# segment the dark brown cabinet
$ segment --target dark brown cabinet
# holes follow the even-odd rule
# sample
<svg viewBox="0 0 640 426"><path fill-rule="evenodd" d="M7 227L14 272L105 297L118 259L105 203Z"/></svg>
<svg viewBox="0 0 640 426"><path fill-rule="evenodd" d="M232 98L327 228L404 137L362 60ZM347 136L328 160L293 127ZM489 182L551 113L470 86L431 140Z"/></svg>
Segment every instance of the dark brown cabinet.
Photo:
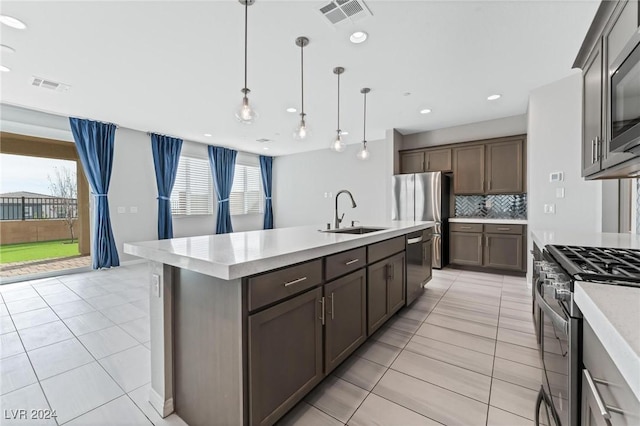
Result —
<svg viewBox="0 0 640 426"><path fill-rule="evenodd" d="M405 305L405 253L403 252L374 264L368 267L367 276L367 290L368 334L369 335L376 331L387 319Z"/></svg>
<svg viewBox="0 0 640 426"><path fill-rule="evenodd" d="M526 246L526 227L522 225L499 224L463 223L452 223L450 234L450 263L459 265L480 267L503 270L520 271L526 270L524 262Z"/></svg>
<svg viewBox="0 0 640 426"><path fill-rule="evenodd" d="M461 146L453 149L454 194L484 194L485 190L484 186L485 170L485 145Z"/></svg>
<svg viewBox="0 0 640 426"><path fill-rule="evenodd" d="M584 93L583 102L583 132L582 155L582 176L587 176L600 171L600 145L602 141L602 75L603 67L602 44L598 42L592 52L583 71L583 89Z"/></svg>
<svg viewBox="0 0 640 426"><path fill-rule="evenodd" d="M322 288L316 288L265 310L250 316L248 320L248 355L250 403L250 424L255 425L271 425L307 394L324 376L323 372L322 303Z"/></svg>
<svg viewBox="0 0 640 426"><path fill-rule="evenodd" d="M492 268L500 269L521 271L523 268L523 236L514 234L496 234L486 233L484 236L485 240L484 257L484 266Z"/></svg>
<svg viewBox="0 0 640 426"><path fill-rule="evenodd" d="M524 182L523 139L515 139L502 142L491 143L486 145L486 194L520 193L524 192Z"/></svg>
<svg viewBox="0 0 640 426"><path fill-rule="evenodd" d="M441 171L446 172L452 170L452 151L451 147L446 149L438 149L426 150L424 153L426 166L424 171L431 172Z"/></svg>
<svg viewBox="0 0 640 426"><path fill-rule="evenodd" d="M481 266L483 261L482 256L482 232L462 232L450 231L450 263L455 264L464 265Z"/></svg>
<svg viewBox="0 0 640 426"><path fill-rule="evenodd" d="M366 269L363 268L346 276L325 285L324 289L326 309L325 352L325 374L328 374L366 340L367 335L366 312Z"/></svg>
<svg viewBox="0 0 640 426"><path fill-rule="evenodd" d="M417 152L411 152L401 153L400 158L400 173L404 174L413 173L420 173L425 171L425 155L423 151Z"/></svg>

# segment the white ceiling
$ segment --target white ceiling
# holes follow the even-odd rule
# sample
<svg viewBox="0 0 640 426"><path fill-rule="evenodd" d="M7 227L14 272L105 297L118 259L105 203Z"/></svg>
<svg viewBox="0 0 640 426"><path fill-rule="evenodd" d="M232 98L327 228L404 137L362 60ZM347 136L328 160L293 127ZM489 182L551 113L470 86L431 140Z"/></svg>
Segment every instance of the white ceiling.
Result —
<svg viewBox="0 0 640 426"><path fill-rule="evenodd" d="M243 7L235 0L213 1L2 1L2 13L17 17L29 26L23 32L2 25L0 38L17 52L2 54L2 64L13 70L1 75L2 102L59 114L113 122L128 128L169 134L195 141L238 148L245 151L278 155L327 148L336 128L336 78L331 69L338 65L347 68L342 77L342 129L349 131L348 144L362 140L362 86L373 89L368 96L368 140L382 139L386 129L397 128L404 134L526 113L529 90L566 76L600 1L367 1L373 16L357 24L335 29L316 10L329 1L288 1L258 0L249 10L249 97L261 115L251 127L236 122L234 112L241 100L243 83ZM305 53L305 97L308 123L313 130L311 141L295 142L291 135L299 116L284 111L289 106L300 107L299 51L294 42L300 34L311 38ZM32 75L72 85L68 92L60 93L29 86ZM348 42L348 35L358 28L370 34L368 42L357 46ZM267 152L257 138L273 139ZM491 103L485 98L496 92L504 97ZM432 108L432 114L419 115L420 108Z"/></svg>

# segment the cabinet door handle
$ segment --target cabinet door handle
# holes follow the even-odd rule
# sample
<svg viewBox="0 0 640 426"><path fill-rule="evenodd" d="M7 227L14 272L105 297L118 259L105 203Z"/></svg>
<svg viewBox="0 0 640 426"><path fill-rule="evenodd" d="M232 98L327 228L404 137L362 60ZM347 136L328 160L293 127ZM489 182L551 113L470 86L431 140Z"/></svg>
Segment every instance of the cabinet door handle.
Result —
<svg viewBox="0 0 640 426"><path fill-rule="evenodd" d="M609 406L605 404L599 391L596 386L596 382L599 383L606 384L608 383L600 380L593 379L589 371L585 368L583 372L584 377L594 398L599 410L602 417L607 420L610 420L611 418L610 412L613 412L624 415L624 411L617 407Z"/></svg>
<svg viewBox="0 0 640 426"><path fill-rule="evenodd" d="M323 326L325 325L325 299L326 298L322 297L319 302L321 306L321 308L320 319Z"/></svg>
<svg viewBox="0 0 640 426"><path fill-rule="evenodd" d="M594 164L595 162L595 139L592 139L591 142L591 154L592 152L591 160L591 164Z"/></svg>
<svg viewBox="0 0 640 426"><path fill-rule="evenodd" d="M331 318L333 321L334 317L334 294L332 291L330 298L331 296Z"/></svg>
<svg viewBox="0 0 640 426"><path fill-rule="evenodd" d="M393 280L394 276L394 264L387 264L387 277L389 280Z"/></svg>
<svg viewBox="0 0 640 426"><path fill-rule="evenodd" d="M507 227L498 227L497 230L500 231L508 231L512 229L508 227Z"/></svg>
<svg viewBox="0 0 640 426"><path fill-rule="evenodd" d="M290 286L301 282L307 280L307 276L303 277L287 282L283 283L284 287L288 287Z"/></svg>
<svg viewBox="0 0 640 426"><path fill-rule="evenodd" d="M489 245L489 237L487 236L485 236L485 245L488 249Z"/></svg>
<svg viewBox="0 0 640 426"><path fill-rule="evenodd" d="M359 262L359 259L355 258L357 259L348 260L350 261L345 262L345 265L351 265L355 263Z"/></svg>
<svg viewBox="0 0 640 426"><path fill-rule="evenodd" d="M601 141L599 136L598 135L595 139L595 146L596 158L596 162L600 160L602 158L601 147Z"/></svg>
<svg viewBox="0 0 640 426"><path fill-rule="evenodd" d="M428 160L427 163L427 170L430 170L430 160Z"/></svg>
<svg viewBox="0 0 640 426"><path fill-rule="evenodd" d="M492 183L491 179L489 179L488 184L488 189L490 192L492 184Z"/></svg>

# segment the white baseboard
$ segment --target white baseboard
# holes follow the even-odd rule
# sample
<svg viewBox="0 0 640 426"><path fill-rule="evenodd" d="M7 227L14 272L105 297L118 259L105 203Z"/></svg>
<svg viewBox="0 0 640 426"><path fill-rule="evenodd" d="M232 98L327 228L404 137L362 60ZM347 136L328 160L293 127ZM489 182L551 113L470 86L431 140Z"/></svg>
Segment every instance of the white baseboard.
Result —
<svg viewBox="0 0 640 426"><path fill-rule="evenodd" d="M166 402L163 397L158 394L153 388L150 388L149 397L149 402L160 415L163 418L168 416L175 411L174 410L173 398L169 398Z"/></svg>

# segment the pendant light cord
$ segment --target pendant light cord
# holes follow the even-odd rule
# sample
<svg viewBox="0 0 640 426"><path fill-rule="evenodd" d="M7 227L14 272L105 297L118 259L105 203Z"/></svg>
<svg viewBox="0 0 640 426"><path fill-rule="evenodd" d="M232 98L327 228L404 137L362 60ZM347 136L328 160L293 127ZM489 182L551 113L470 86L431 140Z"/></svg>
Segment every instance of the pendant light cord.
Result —
<svg viewBox="0 0 640 426"><path fill-rule="evenodd" d="M304 119L304 114L305 116L304 109L304 42L301 42L301 74L301 114L303 121Z"/></svg>
<svg viewBox="0 0 640 426"><path fill-rule="evenodd" d="M367 94L365 91L364 96L364 106L363 133L363 142L366 149L366 119L367 115L366 113L367 109L367 104L366 100Z"/></svg>
<svg viewBox="0 0 640 426"><path fill-rule="evenodd" d="M338 82L337 86L338 90L337 109L337 129L338 133L342 133L340 131L340 79L341 73L338 73Z"/></svg>
<svg viewBox="0 0 640 426"><path fill-rule="evenodd" d="M247 90L247 59L248 41L247 43L248 37L248 10L249 0L245 0L245 29L244 52L244 58L245 62L244 71L244 89ZM245 91L245 96L246 98L247 94Z"/></svg>

